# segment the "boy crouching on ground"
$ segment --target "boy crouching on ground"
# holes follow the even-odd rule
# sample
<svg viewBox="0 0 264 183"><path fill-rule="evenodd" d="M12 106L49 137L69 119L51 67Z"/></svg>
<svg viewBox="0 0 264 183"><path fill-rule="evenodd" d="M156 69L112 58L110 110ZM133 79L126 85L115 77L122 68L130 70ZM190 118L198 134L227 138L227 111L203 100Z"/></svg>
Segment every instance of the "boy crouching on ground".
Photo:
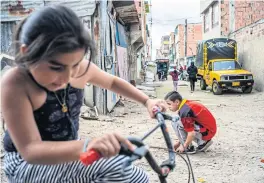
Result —
<svg viewBox="0 0 264 183"><path fill-rule="evenodd" d="M197 152L205 151L213 143L212 139L216 133L217 128L215 119L209 110L205 106L200 103L194 101L183 99L181 95L177 91L173 91L164 96L170 110L174 112L178 111L179 117L180 115L181 121L179 126L179 130L180 131L176 130L176 134L178 138L183 140L184 144L183 147L179 141L174 145L174 149L183 154L185 148L188 154L193 154ZM192 144L192 141L195 141L198 146L196 150Z"/></svg>

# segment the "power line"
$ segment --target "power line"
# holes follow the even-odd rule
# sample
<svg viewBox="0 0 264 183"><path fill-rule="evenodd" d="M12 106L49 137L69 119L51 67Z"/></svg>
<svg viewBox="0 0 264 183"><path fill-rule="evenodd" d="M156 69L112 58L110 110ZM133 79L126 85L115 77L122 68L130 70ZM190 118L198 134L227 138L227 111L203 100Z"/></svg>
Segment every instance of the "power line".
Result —
<svg viewBox="0 0 264 183"><path fill-rule="evenodd" d="M165 25L180 24L184 24L184 20L186 19L182 19L182 21L178 21L180 20L173 22L169 22L158 20L160 21L155 20L151 19L153 20L148 20L148 22L151 22L153 24ZM203 23L199 20L195 21L189 21L188 20L189 24L199 23Z"/></svg>
<svg viewBox="0 0 264 183"><path fill-rule="evenodd" d="M188 18L184 18L170 19L164 19L160 20L162 19L157 19L153 18L154 21L163 21L161 22L168 21L175 21L182 20L196 18L200 18L198 17L186 17Z"/></svg>

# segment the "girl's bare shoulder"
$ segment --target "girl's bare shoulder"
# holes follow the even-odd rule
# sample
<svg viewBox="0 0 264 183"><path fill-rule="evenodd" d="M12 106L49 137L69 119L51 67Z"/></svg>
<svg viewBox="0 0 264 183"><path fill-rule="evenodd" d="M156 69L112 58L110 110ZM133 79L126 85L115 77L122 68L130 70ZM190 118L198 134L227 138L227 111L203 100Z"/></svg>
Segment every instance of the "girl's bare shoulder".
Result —
<svg viewBox="0 0 264 183"><path fill-rule="evenodd" d="M27 88L30 83L29 78L27 74L26 70L25 70L21 68L16 67L9 69L1 78L1 85L2 91L5 89L10 91L8 92L13 92L13 90L20 91L20 92L25 89Z"/></svg>

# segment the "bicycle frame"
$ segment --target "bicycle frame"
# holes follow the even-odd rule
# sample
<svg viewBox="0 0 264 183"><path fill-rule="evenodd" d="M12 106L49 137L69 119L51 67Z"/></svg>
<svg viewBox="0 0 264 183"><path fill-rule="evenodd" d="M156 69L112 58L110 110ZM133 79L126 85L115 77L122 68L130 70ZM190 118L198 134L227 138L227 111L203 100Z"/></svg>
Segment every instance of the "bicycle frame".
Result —
<svg viewBox="0 0 264 183"><path fill-rule="evenodd" d="M166 178L171 171L176 167L175 162L176 156L174 152L173 151L173 147L169 133L166 125L165 120L171 120L172 124L176 124L180 118L178 117L172 117L168 115L163 113L157 108L155 108L153 112L154 112L158 123L156 126L140 139L138 138L132 137L128 137L128 140L137 147L133 152L132 152L122 144L121 145L121 149L119 154L121 154L125 155L129 157L127 161L125 161L123 165L124 167L129 165L134 161L142 158L144 156L151 167L158 175L161 183L167 183L167 182ZM166 160L160 165L158 165L158 164L150 152L147 147L143 142L144 138L145 139L158 129L160 127L167 146L169 158ZM101 158L100 154L94 150L90 150L92 151L82 153L79 160L81 160L83 164L88 165Z"/></svg>

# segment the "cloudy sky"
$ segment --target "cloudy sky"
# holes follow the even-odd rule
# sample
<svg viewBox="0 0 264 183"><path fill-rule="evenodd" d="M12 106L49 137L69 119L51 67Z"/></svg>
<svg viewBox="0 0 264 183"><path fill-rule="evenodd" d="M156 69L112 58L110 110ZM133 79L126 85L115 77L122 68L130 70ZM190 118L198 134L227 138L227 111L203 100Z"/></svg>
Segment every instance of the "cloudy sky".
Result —
<svg viewBox="0 0 264 183"><path fill-rule="evenodd" d="M188 18L188 22L193 23L197 22L201 22L200 11L200 0L151 0L152 6L152 20L153 18L152 33L153 45L152 58L155 59L156 49L160 47L161 38L162 36L171 33L169 32L173 32L177 24L183 24L185 18Z"/></svg>

